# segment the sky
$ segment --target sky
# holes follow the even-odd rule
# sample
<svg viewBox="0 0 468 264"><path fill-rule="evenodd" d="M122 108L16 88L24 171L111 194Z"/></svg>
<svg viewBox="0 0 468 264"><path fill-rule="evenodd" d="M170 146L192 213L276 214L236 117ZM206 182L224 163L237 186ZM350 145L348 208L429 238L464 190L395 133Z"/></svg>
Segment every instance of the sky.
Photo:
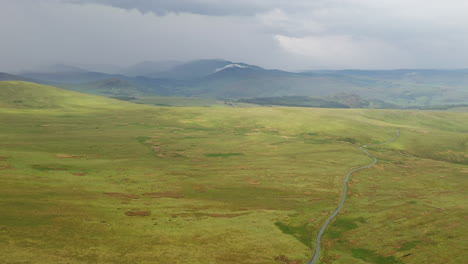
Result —
<svg viewBox="0 0 468 264"><path fill-rule="evenodd" d="M129 65L143 61L188 60L217 58L258 65L267 68L274 68L294 71L311 69L385 69L408 68L468 68L468 1L463 0L138 0L0 0L0 71L13 72L43 65L59 63L77 65Z"/></svg>

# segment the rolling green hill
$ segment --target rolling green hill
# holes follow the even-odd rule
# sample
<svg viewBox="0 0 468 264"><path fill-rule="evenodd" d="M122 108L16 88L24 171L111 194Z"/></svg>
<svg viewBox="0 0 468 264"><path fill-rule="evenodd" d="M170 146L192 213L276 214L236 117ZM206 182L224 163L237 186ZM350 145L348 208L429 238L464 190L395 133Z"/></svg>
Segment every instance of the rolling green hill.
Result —
<svg viewBox="0 0 468 264"><path fill-rule="evenodd" d="M307 107L328 108L350 108L349 106L335 101L327 100L320 98L309 97L299 96L284 96L282 97L266 97L262 98L242 99L238 101L242 102L256 104L261 105L265 105L274 106L272 105L281 106Z"/></svg>
<svg viewBox="0 0 468 264"><path fill-rule="evenodd" d="M42 109L70 109L74 108L86 110L89 109L114 109L128 107L136 107L135 105L118 100L86 94L79 93L59 88L29 82L15 81L0 81L0 107L7 108L19 108Z"/></svg>
<svg viewBox="0 0 468 264"><path fill-rule="evenodd" d="M60 87L67 89L85 93L100 95L111 97L118 96L139 96L145 93L142 91L135 85L126 80L113 78L115 79L106 79L97 81L75 84L59 84Z"/></svg>
<svg viewBox="0 0 468 264"><path fill-rule="evenodd" d="M362 108L385 109L395 109L399 107L379 100L368 100L354 94L344 93L339 93L331 96L321 97L291 96L269 97L246 99L240 99L239 102L251 103L261 105L267 105L305 107L334 108Z"/></svg>
<svg viewBox="0 0 468 264"><path fill-rule="evenodd" d="M374 168L354 173L349 185L348 199L342 212L325 233L321 263L360 263L413 264L428 263L462 264L465 259L464 240L467 229L463 219L468 210L465 200L468 168L467 144L468 120L466 113L362 109L291 108L285 107L231 108L187 107L174 108L139 105L23 82L0 82L0 238L0 254L4 263L104 263L189 263L196 264L217 263L230 264L245 263L266 264L305 263L312 255L317 230L339 201L343 177L349 170L369 163L370 159L357 149L359 145L387 141L399 127L402 135L392 144L368 148L380 161ZM29 101L28 105L15 105L18 100Z"/></svg>
<svg viewBox="0 0 468 264"><path fill-rule="evenodd" d="M178 107L253 107L258 105L248 103L233 101L215 100L217 99L194 97L167 97L150 96L146 97L114 97L121 100L126 100L133 103L153 105L157 106Z"/></svg>

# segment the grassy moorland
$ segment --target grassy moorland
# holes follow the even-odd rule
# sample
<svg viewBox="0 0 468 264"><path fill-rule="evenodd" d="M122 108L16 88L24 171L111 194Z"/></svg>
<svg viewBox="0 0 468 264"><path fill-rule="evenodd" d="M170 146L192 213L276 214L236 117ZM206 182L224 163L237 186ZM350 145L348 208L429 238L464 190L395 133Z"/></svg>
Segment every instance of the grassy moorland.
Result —
<svg viewBox="0 0 468 264"><path fill-rule="evenodd" d="M249 107L258 106L258 105L240 102L230 101L226 101L209 98L193 97L171 97L149 96L144 97L139 97L131 98L127 101L140 104L145 104L157 106L172 107Z"/></svg>
<svg viewBox="0 0 468 264"><path fill-rule="evenodd" d="M0 82L0 242L0 253L3 263L187 263L195 264L222 263L303 263L310 258L317 229L338 203L343 176L350 169L370 162L355 146L384 141L393 136L396 128L401 128L401 137L393 143L369 149L380 161L374 168L354 174L345 208L325 234L322 263L415 263L462 263L466 260L465 243L467 207L465 203L468 171L468 115L463 113L352 109L276 108L175 108L140 105L23 82Z"/></svg>

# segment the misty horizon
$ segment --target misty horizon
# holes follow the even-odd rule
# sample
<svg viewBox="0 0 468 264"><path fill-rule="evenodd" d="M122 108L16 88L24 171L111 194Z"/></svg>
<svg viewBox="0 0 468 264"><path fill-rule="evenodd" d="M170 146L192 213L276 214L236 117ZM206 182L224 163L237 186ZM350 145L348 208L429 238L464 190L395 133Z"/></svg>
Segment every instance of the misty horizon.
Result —
<svg viewBox="0 0 468 264"><path fill-rule="evenodd" d="M309 72L344 71L377 71L422 70L451 71L468 70L468 68L387 68L389 69L381 68L341 68L329 69L325 68L313 69L285 70L286 69L264 67L261 65L255 65L241 61L231 61L217 58L213 59L205 58L185 61L177 60L164 60L160 61L154 60L148 60L130 64L120 64L116 65L110 64L85 64L69 62L57 62L49 64L42 64L9 71L5 71L5 73L16 74L21 74L31 72L45 73L48 72L57 72L59 67L68 68L72 71L74 67L77 71L94 72L100 72L110 74L122 74L122 72L129 68L149 63L176 63L176 65L182 65L188 63L199 61L227 61L234 64L241 63L245 63L251 65L260 67L269 70L279 70L291 72ZM167 68L170 69L175 66Z"/></svg>
<svg viewBox="0 0 468 264"><path fill-rule="evenodd" d="M468 29L464 25L468 24L468 3L461 0L441 1L404 0L376 2L368 0L355 1L347 0L293 1L267 0L247 1L162 1L60 0L24 0L20 1L2 1L0 12L0 31L4 37L0 51L0 71L13 73L51 64L67 64L75 66L109 65L115 67L124 67L146 61L162 61L173 60L185 62L200 59L218 58L236 62L241 62L266 68L290 71L351 69L468 69Z"/></svg>

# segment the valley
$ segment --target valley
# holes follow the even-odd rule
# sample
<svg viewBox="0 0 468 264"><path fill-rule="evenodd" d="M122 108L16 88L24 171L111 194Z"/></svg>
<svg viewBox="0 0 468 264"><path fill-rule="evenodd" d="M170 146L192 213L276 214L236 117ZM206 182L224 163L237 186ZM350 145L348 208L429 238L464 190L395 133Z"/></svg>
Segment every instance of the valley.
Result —
<svg viewBox="0 0 468 264"><path fill-rule="evenodd" d="M0 81L0 254L5 263L19 263L31 261L35 263L216 263L305 263L312 258L317 232L339 203L344 176L349 170L369 164L369 158L357 148L365 144L379 161L374 167L354 173L350 178L346 204L324 233L320 263L462 263L466 257L464 242L466 211L465 194L468 169L468 117L462 112L400 110L279 107L204 107L205 102L183 107L152 106L70 91L28 82ZM401 133L399 139L385 145L371 146L393 137L397 127Z"/></svg>
<svg viewBox="0 0 468 264"><path fill-rule="evenodd" d="M468 1L374 0L239 0L42 0L0 1L0 264L433 264L468 264L467 238L468 224Z"/></svg>

